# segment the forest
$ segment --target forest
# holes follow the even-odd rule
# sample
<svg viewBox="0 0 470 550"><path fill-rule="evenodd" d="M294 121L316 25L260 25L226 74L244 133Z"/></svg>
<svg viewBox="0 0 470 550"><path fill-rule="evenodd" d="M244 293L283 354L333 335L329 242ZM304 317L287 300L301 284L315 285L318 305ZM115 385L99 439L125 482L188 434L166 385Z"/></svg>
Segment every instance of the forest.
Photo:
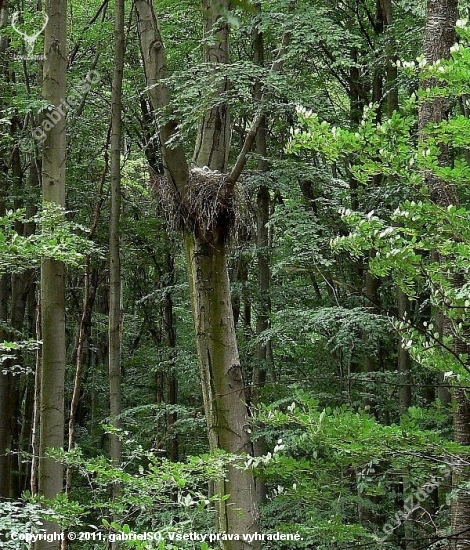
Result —
<svg viewBox="0 0 470 550"><path fill-rule="evenodd" d="M470 2L453 0L88 0L0 0L0 549L33 550L266 550L470 550L470 387Z"/></svg>

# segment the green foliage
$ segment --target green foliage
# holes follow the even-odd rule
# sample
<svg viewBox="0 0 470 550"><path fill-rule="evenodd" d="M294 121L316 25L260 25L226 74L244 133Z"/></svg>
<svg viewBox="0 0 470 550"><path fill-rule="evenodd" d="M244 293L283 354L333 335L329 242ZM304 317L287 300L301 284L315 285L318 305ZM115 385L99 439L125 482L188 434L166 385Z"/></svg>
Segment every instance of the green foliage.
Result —
<svg viewBox="0 0 470 550"><path fill-rule="evenodd" d="M154 451L145 451L123 431L121 435L126 453L122 467L117 467L104 456L86 458L79 447L67 453L61 450L53 450L49 454L70 467L78 474L72 500L60 495L46 503L53 511L53 517L63 528L75 531L93 531L97 534L88 541L70 543L73 548L99 548L100 533L117 537L121 533L160 533L161 543L158 537L152 548L165 549L188 548L187 541L172 541L170 534L174 532L213 532L211 525L214 502L221 498L226 499L228 495L207 495L208 483L225 476L228 466L243 467L244 457L230 456L222 453L208 454L188 458L187 462L172 462L160 456ZM123 548L148 548L141 540L123 541ZM117 484L120 488L119 496L111 502L109 498L110 489ZM90 525L98 515L102 525ZM198 543L190 548L204 548Z"/></svg>
<svg viewBox="0 0 470 550"><path fill-rule="evenodd" d="M353 410L347 406L321 408L316 399L301 391L296 391L293 396L268 406L260 406L255 420L262 423L264 436L270 439L281 433L283 450L262 469L262 475L267 479L270 489L264 522L271 527L273 516L283 519L283 527L288 533L298 528L308 542L307 547L299 543L298 548L309 547L328 549L339 543L347 545L359 542L373 548L382 548L380 527L401 508L396 482L399 477L407 491L402 495L403 501L434 476L440 477L445 466L453 462L456 455L465 456L469 450L443 438L435 429L424 429L427 421L435 422L435 412L412 407L400 425L383 425L364 410ZM378 517L379 530L356 523L356 505ZM381 498L381 504L377 505L377 497Z"/></svg>
<svg viewBox="0 0 470 550"><path fill-rule="evenodd" d="M18 351L27 352L35 352L39 348L40 342L31 339L26 341L18 341L12 342L6 341L0 342L0 372L4 374L9 374L13 376L18 376L21 374L30 374L33 372L33 368L28 365L22 365L20 361L18 361ZM4 363L9 361L8 369L5 368Z"/></svg>
<svg viewBox="0 0 470 550"><path fill-rule="evenodd" d="M40 532L43 525L44 519L53 515L53 511L49 510L38 504L22 501L15 502L9 501L2 501L0 504L0 537L2 548L14 550L23 550L25 546L25 542L17 539L19 534L31 533L32 534ZM14 535L13 539L10 535Z"/></svg>
<svg viewBox="0 0 470 550"><path fill-rule="evenodd" d="M350 171L354 178L364 186L370 185L372 178L379 176L414 189L415 200L406 200L394 206L391 215L380 204L377 210L364 214L342 207L339 211L351 230L350 235L333 238L332 242L335 251L345 250L358 259L373 249L374 253L369 259L368 270L378 277L391 276L407 295L414 299L425 293L429 294L431 304L444 313L452 324L451 334L443 340L434 327L416 327L408 322L396 323L396 327L401 333L405 346L419 363L446 373L448 378L462 381L468 377L465 354L452 354L452 343L459 339L466 341L465 327L469 313L468 282L465 275L469 270L469 216L466 193L463 187L470 177L469 166L462 154L470 142L470 128L467 117L457 114L438 124L431 124L418 142L411 131L416 122L412 114L404 116L396 112L382 124L375 121L375 108L365 109L362 121L357 131L333 127L305 108L298 108L298 118L303 127L294 131L288 149L292 153L317 150L331 163L346 159L351 163ZM434 78L437 85L419 94L419 101L429 101L437 96L458 97L469 90L460 84L469 67L468 28L462 26L459 30L462 42L453 48L452 59L439 61L430 68L421 60L414 67L418 68L422 79ZM422 171L429 171L449 185L456 186L462 199L462 206L451 205L445 208L429 201L427 189L422 186ZM454 158L452 167L440 166L439 155L442 144L451 147Z"/></svg>
<svg viewBox="0 0 470 550"><path fill-rule="evenodd" d="M85 256L98 253L96 246L84 237L78 234L79 231L83 233L87 232L86 228L78 224L65 220L65 211L57 206L45 204L41 212L32 218L25 218L25 210L9 211L0 220L0 273L17 272L38 267L41 259L46 257L61 261L72 267L83 267ZM15 224L34 224L39 230L28 236L21 236L16 229Z"/></svg>
<svg viewBox="0 0 470 550"><path fill-rule="evenodd" d="M371 105L365 108L360 126L355 130L340 128L319 120L318 115L301 107L297 107L297 114L300 122L306 129L297 128L292 131L292 137L287 149L290 153L296 153L306 149L317 151L324 155L327 161L333 163L346 158L351 161L351 173L361 184L366 185L372 176L380 174L392 178L399 178L403 184L418 184L420 180L419 174L414 167L416 163L416 144L411 132L411 128L416 122L413 116L403 116L396 112L384 122L377 124L375 120L377 106Z"/></svg>

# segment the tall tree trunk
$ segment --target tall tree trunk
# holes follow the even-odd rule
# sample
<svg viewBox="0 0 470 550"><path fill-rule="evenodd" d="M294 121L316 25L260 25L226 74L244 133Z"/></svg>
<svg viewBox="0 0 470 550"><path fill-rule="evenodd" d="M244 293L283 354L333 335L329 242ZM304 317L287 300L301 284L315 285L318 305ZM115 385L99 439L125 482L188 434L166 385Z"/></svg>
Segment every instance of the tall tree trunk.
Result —
<svg viewBox="0 0 470 550"><path fill-rule="evenodd" d="M9 451L11 439L10 419L11 415L10 395L9 388L10 378L8 374L3 372L4 367L3 362L0 362L0 500L9 499L11 463ZM7 275L0 275L0 323L6 323L8 319L8 280ZM3 216L5 212L3 198L0 196L0 216ZM7 338L7 332L0 328L0 341L5 341ZM0 175L3 179L3 171ZM0 194L4 190L0 188Z"/></svg>
<svg viewBox="0 0 470 550"><path fill-rule="evenodd" d="M18 403L19 435L18 448L20 452L18 459L17 496L30 487L31 481L31 463L21 458L21 451L31 453L31 435L34 412L34 395L37 389L34 381L30 375L24 374L19 379L20 385L25 388L25 396L16 398ZM18 330L30 333L35 340L39 339L36 333L36 314L38 305L36 297L37 281L35 270L30 269L23 272L23 276L16 281L12 279L12 326ZM29 221L36 215L38 206L35 197L40 185L40 160L35 157L31 163L26 181L26 190L25 209L26 217ZM33 220L22 224L21 230L24 237L28 237L34 234L37 226ZM19 356L18 360L24 362Z"/></svg>
<svg viewBox="0 0 470 550"><path fill-rule="evenodd" d="M271 280L269 245L269 231L268 226L270 214L271 197L269 188L265 185L261 185L257 191L257 232L256 237L258 268L258 311L256 321L256 333L257 337L270 328L271 300L270 292ZM268 374L274 380L274 370L272 362L271 341L258 342L256 349L256 361L253 371L252 383L253 387L252 394L252 400L255 405L259 398L260 391L265 385ZM268 172L267 149L267 118L263 115L255 142L257 155L261 156L258 161L258 171L263 172ZM265 65L264 38L260 28L262 4L258 2L255 6L258 15L253 34L253 52L254 62L261 67ZM264 437L256 437L253 446L253 452L255 456L261 456L267 453L266 441ZM266 483L260 478L256 478L256 487L260 504L265 501L267 492ZM254 96L256 101L260 102L262 98L262 91L261 86L258 82L254 90Z"/></svg>
<svg viewBox="0 0 470 550"><path fill-rule="evenodd" d="M392 25L393 21L393 5L392 0L381 0L381 6L383 18L386 43L386 78L385 89L387 96L387 114L389 118L392 116L393 112L399 108L399 102L397 78L397 71L395 47L395 38L393 34L393 29Z"/></svg>
<svg viewBox="0 0 470 550"><path fill-rule="evenodd" d="M37 496L38 492L38 473L39 451L40 429L40 388L42 360L41 360L42 350L38 349L36 352L35 363L33 415L32 420L30 444L30 448L32 457L31 461L30 482L30 491L33 496ZM41 340L41 327L40 300L36 302L35 325L34 335L37 340Z"/></svg>
<svg viewBox="0 0 470 550"><path fill-rule="evenodd" d="M244 387L236 340L230 296L230 287L227 268L226 252L223 245L199 242L186 234L186 246L188 262L190 269L190 283L197 340L197 347L203 386L203 393L210 446L212 450L220 449L236 454L248 454L251 449L248 426ZM230 494L230 500L218 502L218 531L238 534L256 532L257 512L256 494L253 475L249 472L231 467L227 480L220 480L216 485L215 491L220 495ZM227 549L249 548L247 544L226 544Z"/></svg>
<svg viewBox="0 0 470 550"><path fill-rule="evenodd" d="M205 114L200 126L194 152L194 163L198 166L207 166L220 171L226 170L230 145L230 120L228 106L224 101L208 110ZM204 62L210 64L229 63L229 55L228 24L220 12L228 10L230 2L226 0L202 0L201 5L203 16ZM229 85L228 79L224 78L216 93L216 97L220 97L228 91ZM217 73L217 68L214 68L214 77Z"/></svg>
<svg viewBox="0 0 470 550"><path fill-rule="evenodd" d="M395 39L393 35L393 5L392 0L380 0L383 20L386 44L386 81L385 85L386 97L386 109L388 118L392 117L393 113L399 109L399 101L397 79L397 72L395 48ZM400 384L399 400L401 413L405 413L411 405L412 394L410 377L411 361L409 352L398 342L398 370L401 375ZM396 295L396 299L398 314L398 319L403 320L410 312L409 301L407 296L401 289L397 288Z"/></svg>
<svg viewBox="0 0 470 550"><path fill-rule="evenodd" d="M266 185L261 185L257 192L257 229L259 308L256 329L257 336L270 328L269 318L271 311L270 285L271 281L269 246L269 232L268 227L271 201L269 189ZM267 371L273 376L272 365L268 365L270 357L269 350L271 341L257 345L257 360L258 364L253 375L254 385L265 385ZM263 115L256 138L256 151L260 157L258 161L258 171L263 172L268 172L267 151L267 141L266 116ZM254 61L257 65L264 66L264 42L263 35L256 26L253 38ZM259 102L262 98L262 87L258 84L254 91L255 99ZM256 8L261 14L261 4L257 2Z"/></svg>
<svg viewBox="0 0 470 550"><path fill-rule="evenodd" d="M222 449L230 453L249 454L251 445L248 427L248 413L245 401L245 393L235 331L227 266L226 223L230 218L229 210L222 210L221 215L214 219L210 231L198 226L198 219L193 219L185 226L184 237L199 363L210 448L214 450ZM217 531L236 534L253 533L258 530L258 512L254 477L252 471L229 467L227 478L218 481L214 490L220 495L229 494L231 498L217 502ZM137 0L135 4L138 16L140 42L150 97L155 110L168 105L168 91L160 80L165 75L165 51L151 0ZM227 106L222 103L205 114L199 131L194 158L197 165L224 172L228 156L229 142L229 123ZM192 207L188 202L189 169L181 145L169 150L165 144L175 131L176 122L171 120L159 129L167 184L181 207ZM214 40L205 50L205 58L210 62L228 62L228 30L226 22L218 15L218 3L204 0L202 4L205 35L213 34ZM227 541L222 544L225 550L235 550L259 548L258 543L250 544L240 541ZM192 185L205 185L204 176L201 171L193 174ZM228 9L228 1L223 1L221 6ZM234 198L227 195L228 205ZM222 86L225 90L228 85L225 81Z"/></svg>
<svg viewBox="0 0 470 550"><path fill-rule="evenodd" d="M159 312L159 323L161 329L151 331L156 347L165 346L167 355L163 367L155 372L156 394L156 403L163 407L167 404L172 405L177 405L178 391L178 380L175 361L176 334L171 290L166 288L162 307ZM158 437L156 443L157 448L161 448L163 439L167 440L166 448L169 460L176 462L179 458L179 445L178 434L174 431L174 426L177 420L177 413L173 411L163 415L159 414L156 426ZM175 283L174 256L170 250L171 244L170 239L164 237L166 250L165 255L165 267L160 279L162 287L172 287ZM148 312L148 323L152 324L152 314Z"/></svg>
<svg viewBox="0 0 470 550"><path fill-rule="evenodd" d="M109 326L108 330L109 346L108 356L109 362L110 410L111 424L118 429L122 426L119 417L121 413L121 339L122 329L121 296L120 235L121 189L122 93L122 86L125 48L124 29L124 0L115 0L115 22L114 35L115 39L114 72L112 85L110 174L111 178L111 192L109 242L109 279L110 283L109 298ZM122 460L122 446L120 434L110 434L110 458L118 466ZM119 485L113 487L113 498L119 494ZM112 543L112 548L116 548L118 543Z"/></svg>
<svg viewBox="0 0 470 550"><path fill-rule="evenodd" d="M400 374L399 382L400 384L399 397L400 413L403 414L407 412L412 403L411 380L411 359L409 353L402 344L400 340L398 343L398 370ZM405 318L408 322L410 311L410 305L408 297L399 287L397 290L397 296L398 318L404 322Z"/></svg>
<svg viewBox="0 0 470 550"><path fill-rule="evenodd" d="M23 406L24 400L21 394L23 389L27 390L29 383L29 377L24 374L17 376L9 375L9 390L10 416L12 461L10 483L10 498L19 498L24 487L27 474L21 452L29 449L22 447L21 432L21 426L25 426L30 421L25 416L26 410ZM30 293L34 288L34 269L25 269L27 270L12 273L11 278L10 301L10 326L13 332L9 338L14 340L14 333L23 333L26 310ZM15 147L12 152L10 165L11 179L11 194L15 197L14 205L17 210L25 206L22 197L25 186L30 189L39 185L37 170L34 164L30 167L29 175L26 181L23 173L19 148ZM35 224L31 222L25 223L18 221L14 224L16 232L23 237L29 237L34 233ZM16 352L16 357L5 362L4 366L8 371L14 363L22 364L21 352ZM32 216L36 213L36 209L30 204L27 209L27 215Z"/></svg>
<svg viewBox="0 0 470 550"><path fill-rule="evenodd" d="M468 488L459 488L460 483L470 483L470 475L468 470L468 466L461 465L457 465L454 469L452 477L452 488L457 491L456 499L451 501L451 532L453 535L450 548L453 550L468 550L470 547L470 492ZM470 401L467 396L465 390L459 389L454 392L455 405L453 418L454 436L454 440L462 445L470 446Z"/></svg>
<svg viewBox="0 0 470 550"><path fill-rule="evenodd" d="M442 58L449 57L451 47L455 41L455 26L458 14L458 0L428 0L423 51L426 61L431 64ZM458 487L462 483L468 483L470 479L468 468L457 466L454 470L452 482L456 495L451 504L451 550L462 550L470 548L470 491ZM465 392L457 389L454 393L455 404L454 411L454 440L464 445L470 445L470 402ZM419 110L419 130L421 139L426 139L426 125L445 121L450 111L449 100L445 97L437 97L423 102ZM434 203L445 208L451 204L458 205L458 199L453 186L430 171L426 171L423 175L429 191L431 199ZM450 150L447 144L439 144L439 165L444 166L451 166ZM454 352L459 353L469 353L469 344L454 335ZM444 314L442 326L443 336L452 334L451 322ZM438 85L437 81L428 79L421 82L421 89L426 89ZM461 285L461 277L457 272L450 275L453 285Z"/></svg>
<svg viewBox="0 0 470 550"><path fill-rule="evenodd" d="M76 339L75 352L76 356L75 363L75 372L68 424L68 441L67 450L70 451L75 447L77 414L82 386L82 373L83 369L85 342L90 333L88 333L91 321L92 308L96 291L96 287L92 288L90 277L91 273L90 258L87 258L87 260L83 282L84 291L83 300L83 308L81 316ZM65 493L70 499L72 487L73 467L67 464L65 479ZM64 537L61 548L64 550L68 549L68 538Z"/></svg>
<svg viewBox="0 0 470 550"><path fill-rule="evenodd" d="M65 299L64 266L62 262L48 258L42 260L41 269L42 365L40 395L40 454L38 479L39 493L47 498L51 498L62 491L63 481L63 467L56 461L45 456L47 447L63 448L64 435L64 395L65 357ZM43 95L48 104L56 106L49 116L54 115L56 122L47 133L44 144L42 168L42 192L43 200L65 208L65 168L66 136L65 117L61 115L57 109L62 99L66 97L66 76L67 62L66 29L67 0L46 0L45 7L49 20L44 35L45 60L44 64ZM56 550L61 546L59 541L50 542L40 541L36 546L41 550ZM47 532L57 531L56 525L46 522Z"/></svg>
<svg viewBox="0 0 470 550"><path fill-rule="evenodd" d="M250 454L251 446L248 425L248 411L234 323L227 263L227 248L224 236L225 228L215 226L209 242L203 238L187 233L185 239L197 345L210 447L214 450L221 449L234 454ZM226 480L221 479L216 483L215 490L219 495L230 494L230 499L218 501L217 510L218 531L239 534L256 532L258 516L256 488L253 473L230 466ZM208 111L201 122L194 156L195 164L226 173L230 141L230 126L228 106L223 102ZM205 61L209 63L229 63L228 25L219 12L220 8L229 9L229 2L225 0L220 4L213 0L202 0L205 40L212 36L205 49ZM252 547L241 541L224 545L227 550ZM225 80L218 91L219 95L227 90L228 84Z"/></svg>
<svg viewBox="0 0 470 550"><path fill-rule="evenodd" d="M269 190L266 186L262 186L258 189L257 196L257 207L258 221L257 236L258 258L258 287L260 296L259 311L257 317L256 331L258 336L270 328L271 300L270 292L271 284L270 254L269 251L269 230L267 226L269 222L271 197ZM257 346L258 373L256 383L264 386L268 374L272 381L275 378L274 367L271 361L272 354L270 353L271 341L267 340Z"/></svg>
<svg viewBox="0 0 470 550"><path fill-rule="evenodd" d="M168 395L167 402L171 405L177 405L178 389L178 379L175 370L175 358L176 336L173 307L173 301L171 291L168 291L165 296L163 307L164 339L171 360L171 364L168 375ZM170 439L168 447L168 456L170 460L176 462L179 458L179 446L178 435L174 431L174 425L177 420L177 412L170 412L167 418L167 433ZM174 262L174 258L170 251L167 251L165 260L166 266L167 282L168 286L173 286L175 282Z"/></svg>
<svg viewBox="0 0 470 550"><path fill-rule="evenodd" d="M10 399L10 377L8 373L4 373L4 365L0 361L0 500L9 498L10 492L11 458L9 451L11 440L11 419L12 413ZM6 211L6 200L8 192L7 178L8 168L6 159L8 154L5 148L0 151L0 216L4 216ZM8 278L7 274L0 274L0 322L7 324L8 318L8 301L9 297L8 286ZM8 44L7 39L0 33L0 77L6 78L8 68L8 64L4 61L4 57ZM0 9L0 31L8 24L8 13L6 7L2 5ZM0 341L5 341L8 335L6 330L0 328Z"/></svg>

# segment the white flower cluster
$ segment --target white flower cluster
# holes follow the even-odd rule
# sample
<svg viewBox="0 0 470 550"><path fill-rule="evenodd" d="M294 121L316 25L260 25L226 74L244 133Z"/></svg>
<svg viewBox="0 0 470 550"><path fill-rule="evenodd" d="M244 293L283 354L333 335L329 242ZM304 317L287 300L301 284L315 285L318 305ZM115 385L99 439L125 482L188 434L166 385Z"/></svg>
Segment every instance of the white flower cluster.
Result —
<svg viewBox="0 0 470 550"><path fill-rule="evenodd" d="M317 117L317 114L312 111L307 109L301 105L296 105L296 110L297 114L308 118L311 117Z"/></svg>
<svg viewBox="0 0 470 550"><path fill-rule="evenodd" d="M265 455L257 457L252 457L251 455L248 459L244 464L245 468L255 468L262 464L267 464L273 459L276 454L285 449L285 445L282 444L282 440L283 439L279 438L275 447L274 448L273 453L269 452Z"/></svg>

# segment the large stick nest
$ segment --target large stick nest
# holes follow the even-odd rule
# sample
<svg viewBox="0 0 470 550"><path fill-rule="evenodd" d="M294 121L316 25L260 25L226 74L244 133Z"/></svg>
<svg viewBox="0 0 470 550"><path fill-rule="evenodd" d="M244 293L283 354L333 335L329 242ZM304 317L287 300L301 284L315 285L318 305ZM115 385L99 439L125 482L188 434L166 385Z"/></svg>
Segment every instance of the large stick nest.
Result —
<svg viewBox="0 0 470 550"><path fill-rule="evenodd" d="M195 167L190 170L189 178L183 190L177 191L164 175L156 175L152 186L162 205L171 228L175 230L188 230L198 238L210 243L216 244L231 239L237 239L240 235L250 233L254 223L253 213L248 196L243 187L229 185L227 174L204 167Z"/></svg>

